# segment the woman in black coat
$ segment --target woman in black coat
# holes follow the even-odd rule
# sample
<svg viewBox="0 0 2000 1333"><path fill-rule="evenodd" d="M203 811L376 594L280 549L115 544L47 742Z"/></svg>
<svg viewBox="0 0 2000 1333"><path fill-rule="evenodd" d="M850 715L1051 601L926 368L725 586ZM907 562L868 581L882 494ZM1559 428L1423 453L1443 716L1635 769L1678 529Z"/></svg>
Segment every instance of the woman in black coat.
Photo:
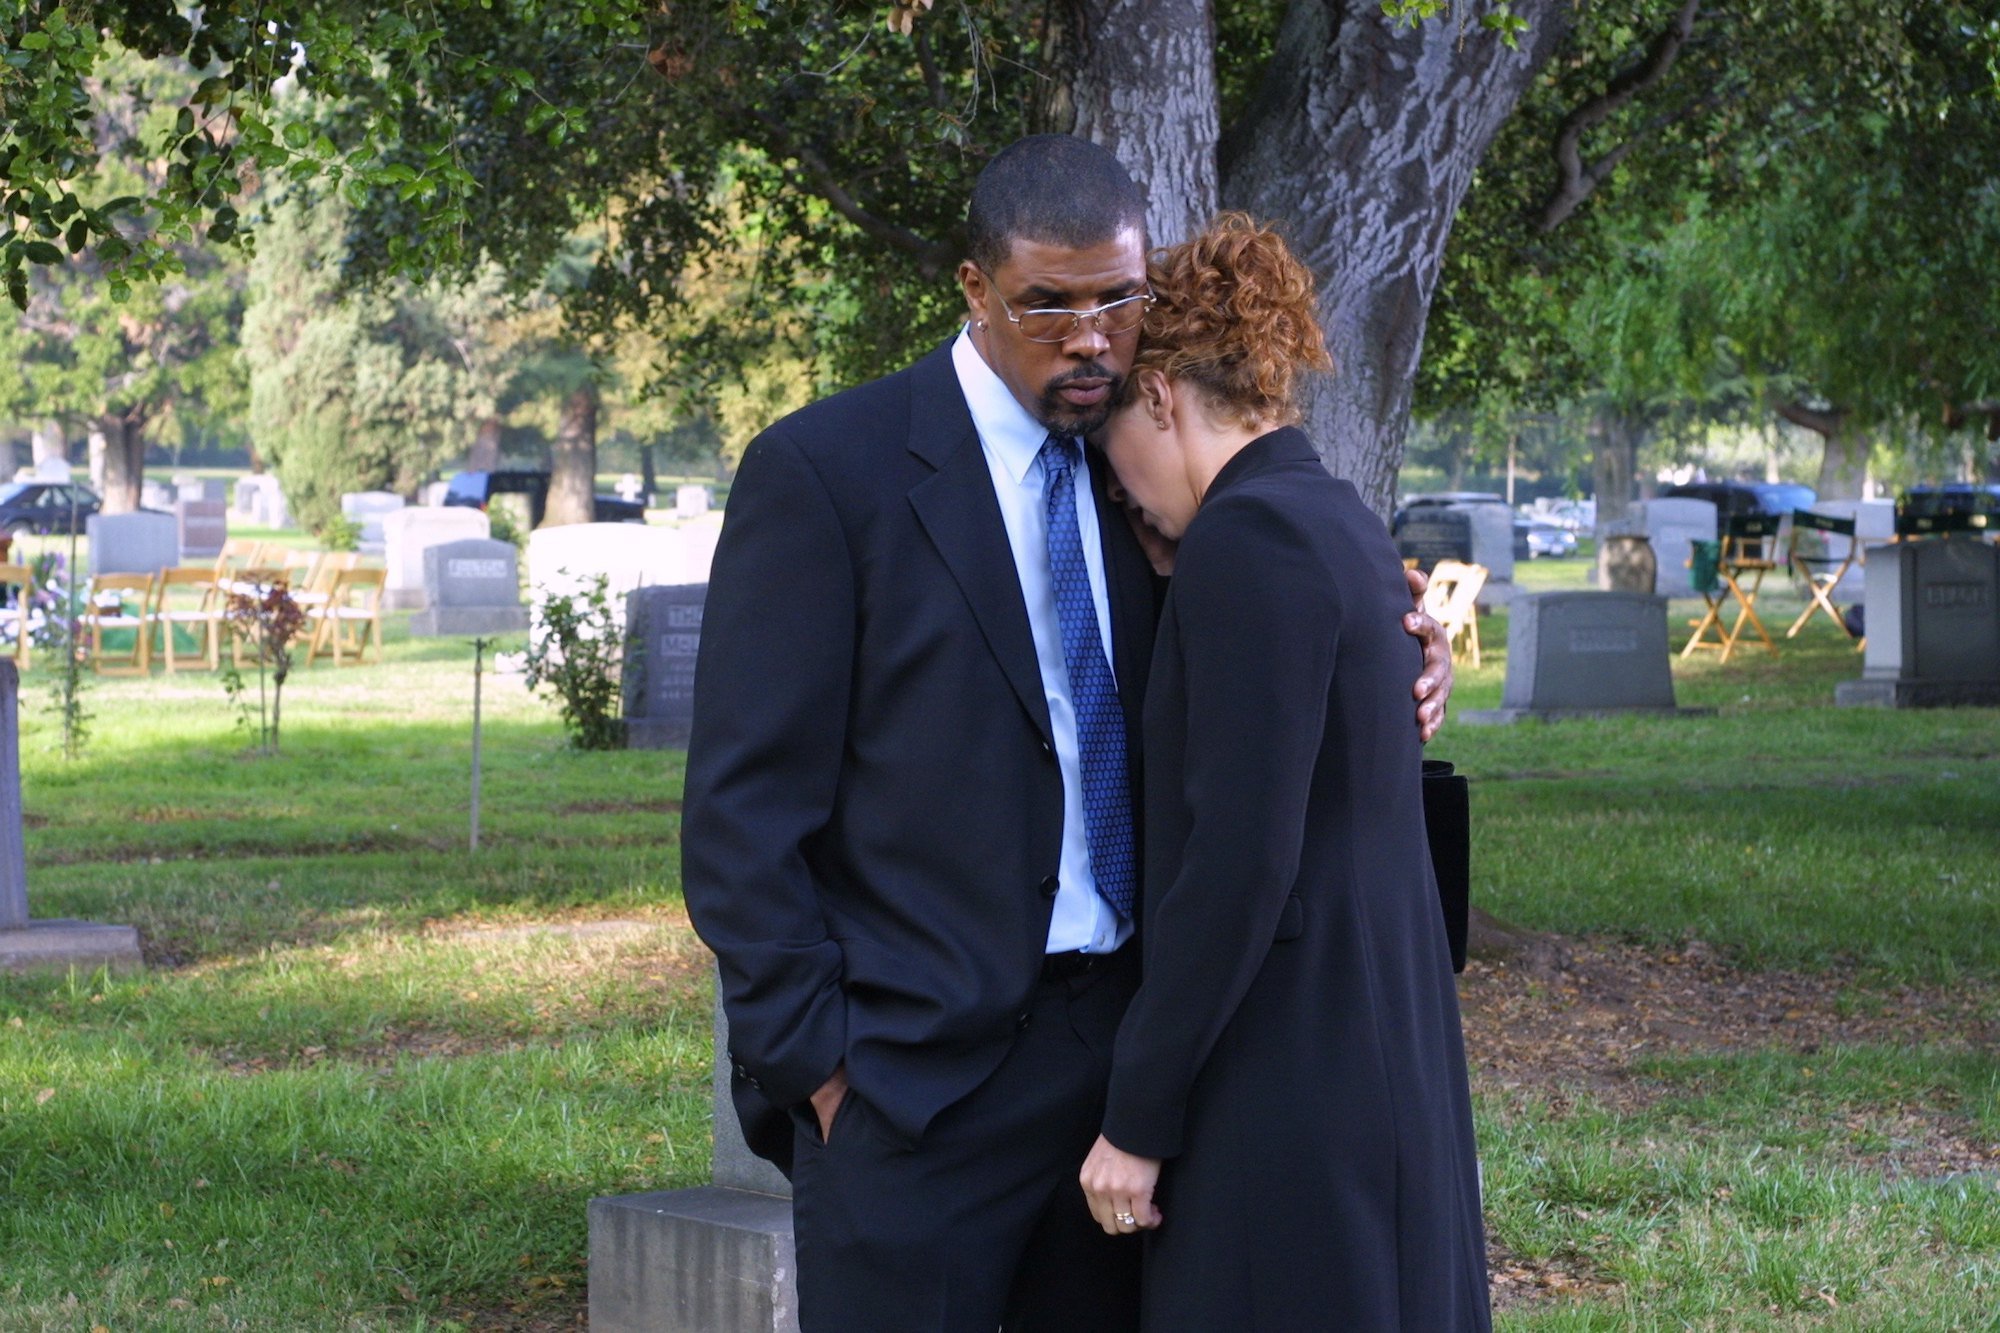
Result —
<svg viewBox="0 0 2000 1333"><path fill-rule="evenodd" d="M1123 406L1103 440L1131 507L1164 539L1179 540L1145 702L1143 981L1118 1034L1103 1133L1081 1173L1096 1218L1108 1231L1146 1234L1144 1325L1150 1330L1405 1330L1446 1333L1490 1327L1477 1168L1456 995L1423 825L1419 742L1406 717L1415 644L1401 629L1409 603L1402 565L1382 524L1347 483L1330 477L1294 421L1297 372L1326 367L1308 273L1274 234L1235 214L1155 259L1154 298Z"/></svg>

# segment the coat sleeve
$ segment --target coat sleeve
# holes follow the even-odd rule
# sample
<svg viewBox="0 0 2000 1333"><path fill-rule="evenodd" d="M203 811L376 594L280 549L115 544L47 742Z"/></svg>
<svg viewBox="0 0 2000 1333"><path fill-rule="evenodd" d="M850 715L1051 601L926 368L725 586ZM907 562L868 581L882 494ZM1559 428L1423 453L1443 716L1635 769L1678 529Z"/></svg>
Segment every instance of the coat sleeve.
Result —
<svg viewBox="0 0 2000 1333"><path fill-rule="evenodd" d="M694 927L718 958L733 1061L750 1083L779 1108L805 1102L843 1059L846 1039L842 952L828 932L807 851L831 818L845 740L856 617L852 566L842 527L823 481L781 424L752 441L733 484L706 598L695 686L682 826L683 893Z"/></svg>
<svg viewBox="0 0 2000 1333"><path fill-rule="evenodd" d="M1183 724L1186 738L1181 798L1189 815L1189 832L1171 883L1146 885L1147 907L1142 934L1144 980L1118 1033L1103 1133L1116 1147L1144 1156L1166 1158L1181 1152L1186 1105L1194 1080L1265 962L1300 865L1309 790L1323 740L1339 618L1338 592L1297 528L1267 502L1232 495L1199 518L1179 552L1171 594L1186 688Z"/></svg>

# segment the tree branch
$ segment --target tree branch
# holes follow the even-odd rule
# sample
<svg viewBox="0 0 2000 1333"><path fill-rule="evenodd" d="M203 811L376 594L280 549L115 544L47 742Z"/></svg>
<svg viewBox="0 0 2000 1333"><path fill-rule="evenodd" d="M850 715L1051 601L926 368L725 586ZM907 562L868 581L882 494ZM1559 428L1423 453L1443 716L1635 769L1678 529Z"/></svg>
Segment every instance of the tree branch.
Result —
<svg viewBox="0 0 2000 1333"><path fill-rule="evenodd" d="M1672 23L1654 39L1643 62L1612 79L1603 93L1573 110L1563 121L1553 151L1559 179L1537 225L1542 232L1550 232L1571 216L1631 151L1635 142L1624 143L1593 163L1584 162L1581 142L1585 133L1605 121L1666 76L1692 35L1699 8L1699 0L1686 0Z"/></svg>
<svg viewBox="0 0 2000 1333"><path fill-rule="evenodd" d="M824 199L843 217L873 239L914 257L921 275L932 280L949 272L958 256L953 246L934 241L873 213L848 191L828 163L810 148L797 141L785 124L761 108L749 107L746 113L765 130L777 155L797 161L806 187Z"/></svg>
<svg viewBox="0 0 2000 1333"><path fill-rule="evenodd" d="M936 110L944 110L948 108L947 94L929 41L926 27L919 23L913 35L913 46L922 72L932 105Z"/></svg>
<svg viewBox="0 0 2000 1333"><path fill-rule="evenodd" d="M1779 416L1788 421L1825 437L1830 437L1838 433L1846 416L1845 410L1837 408L1813 408L1796 401L1780 401L1773 405Z"/></svg>

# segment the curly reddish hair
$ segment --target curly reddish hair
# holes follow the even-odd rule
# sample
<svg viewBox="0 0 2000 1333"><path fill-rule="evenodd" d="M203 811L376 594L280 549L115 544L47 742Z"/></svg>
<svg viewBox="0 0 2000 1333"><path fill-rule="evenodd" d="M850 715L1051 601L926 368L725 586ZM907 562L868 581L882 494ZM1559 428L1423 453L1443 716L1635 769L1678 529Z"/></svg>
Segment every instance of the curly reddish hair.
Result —
<svg viewBox="0 0 2000 1333"><path fill-rule="evenodd" d="M1316 316L1314 278L1277 233L1241 212L1224 212L1188 241L1155 251L1149 259L1149 279L1155 300L1145 317L1127 389L1128 401L1139 370L1155 369L1171 380L1196 384L1213 408L1244 425L1296 423L1300 414L1295 398L1302 372L1333 369Z"/></svg>

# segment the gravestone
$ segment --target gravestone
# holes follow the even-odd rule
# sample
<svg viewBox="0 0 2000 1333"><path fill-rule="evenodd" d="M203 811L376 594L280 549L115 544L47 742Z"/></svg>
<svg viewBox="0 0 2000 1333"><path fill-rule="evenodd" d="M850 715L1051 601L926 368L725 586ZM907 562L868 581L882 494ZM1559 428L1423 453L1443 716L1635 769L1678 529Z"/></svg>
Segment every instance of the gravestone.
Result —
<svg viewBox="0 0 2000 1333"><path fill-rule="evenodd" d="M1599 540L1597 556L1597 584L1600 590L1653 596L1657 589L1658 561L1649 539L1642 533L1609 533Z"/></svg>
<svg viewBox="0 0 2000 1333"><path fill-rule="evenodd" d="M426 605L411 618L410 632L415 638L454 635L480 636L526 630L528 615L520 600L516 549L509 543L487 537L434 545L423 550L423 591Z"/></svg>
<svg viewBox="0 0 2000 1333"><path fill-rule="evenodd" d="M181 501L226 502L228 498L228 482L218 478L201 478L176 475L172 482L176 498Z"/></svg>
<svg viewBox="0 0 2000 1333"><path fill-rule="evenodd" d="M712 1186L591 1199L589 1206L589 1325L594 1333L671 1333L698 1329L708 1333L797 1333L796 1276L789 1182L774 1167L751 1154L741 1135L729 1090L728 1027L718 998L714 1011L713 1143Z"/></svg>
<svg viewBox="0 0 2000 1333"><path fill-rule="evenodd" d="M425 551L432 547L458 541L487 539L491 534L487 515L475 507L406 507L386 513L380 520L384 537L386 570L383 605L390 610L412 609L425 605Z"/></svg>
<svg viewBox="0 0 2000 1333"><path fill-rule="evenodd" d="M72 480L73 470L68 461L60 456L51 455L36 460L33 470L32 479L55 482L68 482Z"/></svg>
<svg viewBox="0 0 2000 1333"><path fill-rule="evenodd" d="M614 487L615 493L628 502L638 503L644 493L644 482L637 474L626 473L620 476Z"/></svg>
<svg viewBox="0 0 2000 1333"><path fill-rule="evenodd" d="M1862 678L1836 685L1837 704L1907 707L2000 706L2000 545L1963 537L1912 541L1868 548L1865 580L1868 628Z"/></svg>
<svg viewBox="0 0 2000 1333"><path fill-rule="evenodd" d="M180 499L177 489L159 481L147 479L141 482L140 505L142 509L171 513Z"/></svg>
<svg viewBox="0 0 2000 1333"><path fill-rule="evenodd" d="M675 515L682 519L698 517L708 513L712 506L712 493L709 487L697 484L679 485L676 490Z"/></svg>
<svg viewBox="0 0 2000 1333"><path fill-rule="evenodd" d="M277 478L269 474L255 474L238 479L235 493L235 512L246 518L250 526L282 529L291 526L288 506Z"/></svg>
<svg viewBox="0 0 2000 1333"><path fill-rule="evenodd" d="M625 594L648 585L674 586L706 583L720 529L719 522L707 519L672 527L619 523L591 523L539 529L530 534L527 550L529 581L534 598L586 592L597 574L605 575L608 592L622 621Z"/></svg>
<svg viewBox="0 0 2000 1333"><path fill-rule="evenodd" d="M141 511L115 515L97 514L86 517L86 532L90 544L89 573L93 575L119 573L154 573L180 564L180 538L179 521L174 514Z"/></svg>
<svg viewBox="0 0 2000 1333"><path fill-rule="evenodd" d="M1689 715L1714 711L1677 708L1671 672L1666 598L1655 595L1608 591L1569 591L1517 595L1511 604L1506 675L1501 709L1472 711L1461 715L1468 723L1503 723L1532 717L1545 720L1635 712Z"/></svg>
<svg viewBox="0 0 2000 1333"><path fill-rule="evenodd" d="M1472 540L1472 562L1488 569L1488 578L1478 598L1480 605L1505 604L1511 599L1515 559L1513 510L1503 502L1468 502L1451 506L1455 510L1467 513L1470 517Z"/></svg>
<svg viewBox="0 0 2000 1333"><path fill-rule="evenodd" d="M1718 529L1716 506L1710 501L1683 497L1673 497L1635 502L1628 512L1628 523L1648 537L1656 558L1657 573L1655 591L1662 596L1683 598L1695 596L1689 565L1693 540L1717 541Z"/></svg>
<svg viewBox="0 0 2000 1333"><path fill-rule="evenodd" d="M1439 506L1418 506L1407 511L1395 535L1395 543L1401 558L1418 560L1418 568L1428 574L1441 559L1473 563L1473 541L1471 517L1468 513Z"/></svg>
<svg viewBox="0 0 2000 1333"><path fill-rule="evenodd" d="M382 555L385 550L385 536L381 521L385 515L406 507L403 498L396 494L378 491L346 493L341 496L341 509L344 517L359 524L361 528L358 548L363 554Z"/></svg>
<svg viewBox="0 0 2000 1333"><path fill-rule="evenodd" d="M693 685L707 585L698 585L641 587L627 594L625 609L626 640L622 672L623 704L628 748L657 749L686 746L692 719Z"/></svg>
<svg viewBox="0 0 2000 1333"><path fill-rule="evenodd" d="M132 927L60 919L32 920L28 911L19 746L18 668L12 660L0 659L0 971L130 969L141 965L137 931Z"/></svg>
<svg viewBox="0 0 2000 1333"><path fill-rule="evenodd" d="M175 505L174 512L178 528L179 553L181 561L212 559L221 553L228 536L228 507L222 499L193 500L184 498Z"/></svg>

